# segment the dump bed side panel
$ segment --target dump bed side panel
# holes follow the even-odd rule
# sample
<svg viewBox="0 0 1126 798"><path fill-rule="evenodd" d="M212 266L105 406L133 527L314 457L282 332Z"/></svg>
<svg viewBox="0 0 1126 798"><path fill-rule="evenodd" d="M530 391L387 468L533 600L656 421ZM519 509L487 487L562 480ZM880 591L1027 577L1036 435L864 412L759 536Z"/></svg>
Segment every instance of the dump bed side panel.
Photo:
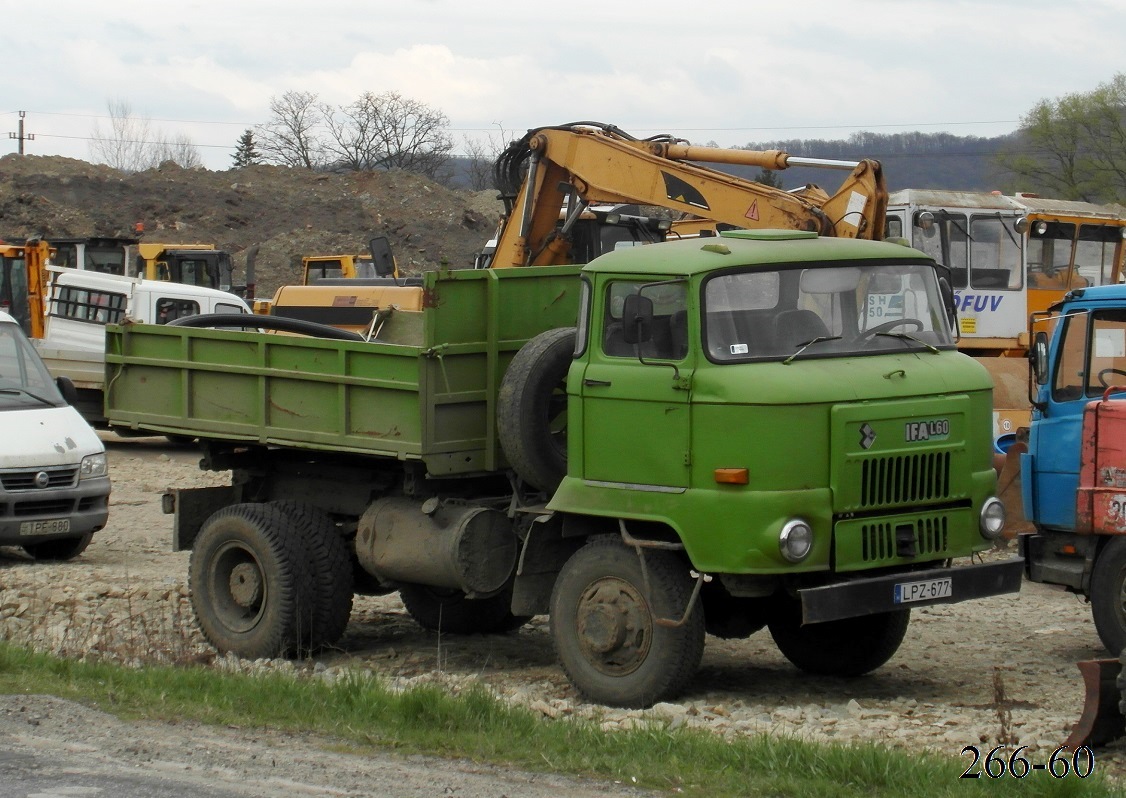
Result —
<svg viewBox="0 0 1126 798"><path fill-rule="evenodd" d="M421 323L412 318L408 334L394 337L398 343L348 342L264 333L133 324L107 327L106 409L111 425L159 433L423 461L431 475L469 474L504 467L495 430L495 395L505 369L519 347L540 331L575 324L578 300L577 267L507 270L503 274L481 271L427 273Z"/></svg>

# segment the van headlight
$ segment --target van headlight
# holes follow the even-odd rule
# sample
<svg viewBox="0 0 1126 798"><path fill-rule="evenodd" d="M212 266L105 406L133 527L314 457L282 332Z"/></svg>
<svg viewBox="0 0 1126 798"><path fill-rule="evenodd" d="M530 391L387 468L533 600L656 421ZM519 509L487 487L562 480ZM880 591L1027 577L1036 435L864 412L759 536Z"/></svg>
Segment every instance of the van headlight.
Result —
<svg viewBox="0 0 1126 798"><path fill-rule="evenodd" d="M783 557L789 561L796 563L801 561L811 552L813 540L813 532L811 528L805 521L798 519L792 519L785 524L779 534L779 548Z"/></svg>
<svg viewBox="0 0 1126 798"><path fill-rule="evenodd" d="M106 476L108 472L108 465L107 458L105 453L86 455L81 462L79 475L79 479L93 478Z"/></svg>
<svg viewBox="0 0 1126 798"><path fill-rule="evenodd" d="M989 540L996 540L1001 536L1006 517L1004 505L996 497L992 497L983 504L979 518L980 535Z"/></svg>

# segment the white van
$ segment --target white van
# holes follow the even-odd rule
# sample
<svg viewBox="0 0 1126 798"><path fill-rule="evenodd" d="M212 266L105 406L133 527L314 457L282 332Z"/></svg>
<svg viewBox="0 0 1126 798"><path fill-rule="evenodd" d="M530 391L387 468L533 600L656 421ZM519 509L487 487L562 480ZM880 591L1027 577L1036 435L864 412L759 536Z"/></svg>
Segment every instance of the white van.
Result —
<svg viewBox="0 0 1126 798"><path fill-rule="evenodd" d="M108 519L108 501L111 487L105 450L98 436L62 394L74 392L68 380L54 380L15 319L10 315L0 311L0 442L0 545L20 546L36 559L68 560L83 552L95 532L103 528Z"/></svg>
<svg viewBox="0 0 1126 798"><path fill-rule="evenodd" d="M159 280L150 280L69 268L49 266L50 291L44 337L33 342L52 375L69 377L79 393L75 405L87 421L96 426L104 425L103 394L105 363L105 324L119 324L128 319L143 323L164 324L181 317L214 313L251 315L251 309L244 300L231 293L211 288Z"/></svg>

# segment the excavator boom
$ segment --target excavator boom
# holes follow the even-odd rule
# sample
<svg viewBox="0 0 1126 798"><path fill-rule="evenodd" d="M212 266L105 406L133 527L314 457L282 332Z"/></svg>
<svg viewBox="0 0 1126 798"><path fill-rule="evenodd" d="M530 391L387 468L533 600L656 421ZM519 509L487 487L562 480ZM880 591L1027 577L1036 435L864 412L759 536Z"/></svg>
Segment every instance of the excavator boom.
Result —
<svg viewBox="0 0 1126 798"><path fill-rule="evenodd" d="M629 203L663 208L736 228L777 228L807 230L826 235L855 238L880 238L888 197L880 164L872 159L855 162L794 157L778 150L760 151L691 146L667 137L639 140L612 126L583 123L536 129L510 145L497 161L497 180L508 210L492 261L493 268L568 263L567 227L584 207L594 204ZM793 166L809 166L850 171L840 189L831 196L813 185L792 193L710 168L703 163L755 166L778 171Z"/></svg>

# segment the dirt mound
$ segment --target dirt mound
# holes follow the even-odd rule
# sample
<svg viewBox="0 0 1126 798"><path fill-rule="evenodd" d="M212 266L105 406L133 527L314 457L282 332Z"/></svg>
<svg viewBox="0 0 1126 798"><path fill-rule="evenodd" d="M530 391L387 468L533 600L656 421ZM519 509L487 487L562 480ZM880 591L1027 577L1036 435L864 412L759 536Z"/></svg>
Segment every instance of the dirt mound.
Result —
<svg viewBox="0 0 1126 798"><path fill-rule="evenodd" d="M247 250L257 245L256 278L259 296L270 296L278 286L299 281L302 256L365 251L372 235L387 235L401 270L412 275L445 262L455 267L468 266L494 230L502 209L495 192L454 191L410 172L320 173L269 165L223 171L185 170L171 163L144 172L125 174L104 165L55 156L21 156L12 153L0 159L0 238L17 241L34 236L133 236L137 222L143 224L142 240L166 243L209 243L233 253L236 281L241 283Z"/></svg>

